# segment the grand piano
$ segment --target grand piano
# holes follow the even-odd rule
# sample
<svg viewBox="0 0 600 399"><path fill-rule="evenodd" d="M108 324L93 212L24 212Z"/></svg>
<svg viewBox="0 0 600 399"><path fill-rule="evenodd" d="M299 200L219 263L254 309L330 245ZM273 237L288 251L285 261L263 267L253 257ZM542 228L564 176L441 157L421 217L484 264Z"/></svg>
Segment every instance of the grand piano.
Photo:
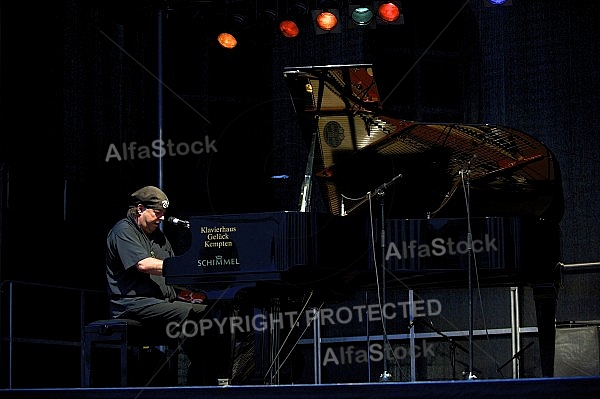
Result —
<svg viewBox="0 0 600 399"><path fill-rule="evenodd" d="M209 293L209 298L231 301L240 295L266 305L272 298L285 299L301 298L310 292L326 301L377 285L374 269L383 265L389 286L410 289L426 287L464 287L476 263L478 284L492 286L531 286L535 300L542 373L546 376L553 376L555 311L560 255L560 223L564 206L559 167L551 150L533 136L512 127L485 124L437 123L406 120L384 111L371 64L287 68L283 73L310 150L297 210L258 213L194 216L190 220L191 244L187 252L165 261L164 274L168 283L180 286L200 287Z"/></svg>

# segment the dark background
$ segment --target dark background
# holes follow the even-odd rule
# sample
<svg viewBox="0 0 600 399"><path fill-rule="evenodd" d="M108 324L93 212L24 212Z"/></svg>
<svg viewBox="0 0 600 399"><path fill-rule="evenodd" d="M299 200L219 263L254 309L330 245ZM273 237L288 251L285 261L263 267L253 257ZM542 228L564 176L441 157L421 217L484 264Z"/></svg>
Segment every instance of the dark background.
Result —
<svg viewBox="0 0 600 399"><path fill-rule="evenodd" d="M461 1L403 0L405 24L366 30L351 29L344 20L341 33L317 35L308 20L299 38L288 40L276 34L260 36L255 32L234 51L223 50L214 43L214 34L235 6L245 6L257 16L263 1L178 1L86 2L74 0L39 4L12 2L1 6L1 33L0 250L0 279L96 290L104 290L104 240L111 225L125 214L129 194L145 184L162 185L171 200L171 214L185 219L191 215L286 210L296 210L309 149L306 135L300 129L282 74L284 67L314 65L372 63L385 108L409 120L504 124L523 130L546 144L555 154L561 167L566 209L561 223L563 263L600 262L600 165L598 151L600 147L600 4L592 0L514 0L510 7L486 7L483 0ZM558 320L600 320L596 275L584 274L569 277L561 288ZM167 156L159 158L105 159L112 144L122 153L122 145L150 146L160 135L175 144L214 141L217 153ZM33 297L24 312L40 312ZM288 175L289 179L271 179L275 175ZM61 304L51 303L60 312Z"/></svg>
<svg viewBox="0 0 600 399"><path fill-rule="evenodd" d="M159 184L159 159L106 160L111 144L122 154L122 145L150 146L162 129L162 139L190 145L196 141L214 140L217 153L163 157L163 186L171 198L174 215L296 209L308 151L307 139L300 130L283 77L283 68L293 66L359 63L373 63L385 107L411 120L495 123L518 127L546 144L557 156L562 173L566 211L562 222L564 263L593 262L600 258L597 197L598 161L598 7L593 1L570 2L524 1L503 7L484 7L483 1L453 2L404 1L405 24L366 30L344 28L340 34L316 35L309 20L301 37L289 41L275 34L262 38L254 35L231 53L219 48L212 39L236 2L172 2L84 3L73 1L33 7L11 4L2 6L2 214L2 277L95 286L106 231L124 212L129 193L144 184ZM23 248L45 259L41 263L23 259ZM162 57L157 49L158 19L162 20ZM277 182L269 176L287 174L289 179ZM159 57L164 65L160 82L157 67ZM62 266L49 268L50 260ZM258 2L248 1L251 11Z"/></svg>

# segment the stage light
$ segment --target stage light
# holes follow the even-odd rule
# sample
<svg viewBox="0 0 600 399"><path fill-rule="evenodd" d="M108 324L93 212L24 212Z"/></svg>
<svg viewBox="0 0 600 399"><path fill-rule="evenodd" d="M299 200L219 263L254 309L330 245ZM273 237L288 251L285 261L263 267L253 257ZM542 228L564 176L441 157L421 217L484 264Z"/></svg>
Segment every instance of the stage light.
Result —
<svg viewBox="0 0 600 399"><path fill-rule="evenodd" d="M269 7L262 10L257 14L257 18L256 25L257 29L260 34L265 35L273 34L277 26L278 15L278 11L276 7Z"/></svg>
<svg viewBox="0 0 600 399"><path fill-rule="evenodd" d="M232 49L236 47L237 45L237 40L234 35L231 34L226 32L222 32L217 36L217 40L220 46L226 49Z"/></svg>
<svg viewBox="0 0 600 399"><path fill-rule="evenodd" d="M508 6L512 5L512 0L484 0L485 6L489 7L502 6Z"/></svg>
<svg viewBox="0 0 600 399"><path fill-rule="evenodd" d="M374 29L376 26L375 22L376 20L376 15L373 6L365 5L349 5L349 14L352 22L353 23L349 24L350 28L367 28Z"/></svg>
<svg viewBox="0 0 600 399"><path fill-rule="evenodd" d="M341 22L339 10L339 0L323 0L318 2L317 9L312 11L312 20L314 25L315 31L317 35L328 33L341 33Z"/></svg>
<svg viewBox="0 0 600 399"><path fill-rule="evenodd" d="M386 2L385 1L381 2L376 2L377 18L377 22L384 25L397 24L404 24L404 18L402 12L401 3L398 1L390 1Z"/></svg>
<svg viewBox="0 0 600 399"><path fill-rule="evenodd" d="M316 14L315 21L319 28L325 31L329 31L333 30L337 25L338 27L339 20L335 13L328 11L321 11Z"/></svg>
<svg viewBox="0 0 600 399"><path fill-rule="evenodd" d="M247 28L247 21L246 17L240 14L232 14L229 19L227 26L222 32L218 34L217 41L222 48L228 49L232 49L237 46L243 31Z"/></svg>
<svg viewBox="0 0 600 399"><path fill-rule="evenodd" d="M293 38L297 37L300 33L300 23L308 14L309 6L304 2L298 1L290 6L285 17L280 21L279 26L279 30L284 37L289 38Z"/></svg>
<svg viewBox="0 0 600 399"><path fill-rule="evenodd" d="M292 20L287 19L282 21L279 24L279 29L283 36L289 38L294 38L298 36L300 32L298 25Z"/></svg>

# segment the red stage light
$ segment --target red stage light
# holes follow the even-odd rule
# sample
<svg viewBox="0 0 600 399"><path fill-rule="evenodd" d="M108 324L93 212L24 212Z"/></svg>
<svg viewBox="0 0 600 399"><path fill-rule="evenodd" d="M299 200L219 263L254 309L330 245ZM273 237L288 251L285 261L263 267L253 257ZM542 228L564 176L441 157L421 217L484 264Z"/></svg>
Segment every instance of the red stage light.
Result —
<svg viewBox="0 0 600 399"><path fill-rule="evenodd" d="M378 10L378 15L383 21L388 22L395 22L400 18L401 12L398 6L394 3L390 2L386 2L379 5Z"/></svg>
<svg viewBox="0 0 600 399"><path fill-rule="evenodd" d="M284 20L280 22L279 27L280 32L286 37L289 38L293 38L298 36L299 34L299 28L295 22L291 20Z"/></svg>

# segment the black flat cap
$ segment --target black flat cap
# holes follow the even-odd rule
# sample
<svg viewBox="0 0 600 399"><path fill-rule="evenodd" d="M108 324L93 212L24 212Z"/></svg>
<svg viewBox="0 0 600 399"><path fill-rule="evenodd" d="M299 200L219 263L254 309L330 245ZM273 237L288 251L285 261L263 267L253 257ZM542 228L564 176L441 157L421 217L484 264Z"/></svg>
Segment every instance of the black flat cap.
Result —
<svg viewBox="0 0 600 399"><path fill-rule="evenodd" d="M164 192L158 188L154 186L145 186L131 194L131 205L134 206L141 204L148 208L161 210L165 210L169 207L169 202L168 198Z"/></svg>

